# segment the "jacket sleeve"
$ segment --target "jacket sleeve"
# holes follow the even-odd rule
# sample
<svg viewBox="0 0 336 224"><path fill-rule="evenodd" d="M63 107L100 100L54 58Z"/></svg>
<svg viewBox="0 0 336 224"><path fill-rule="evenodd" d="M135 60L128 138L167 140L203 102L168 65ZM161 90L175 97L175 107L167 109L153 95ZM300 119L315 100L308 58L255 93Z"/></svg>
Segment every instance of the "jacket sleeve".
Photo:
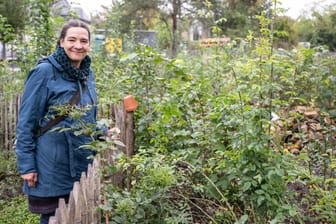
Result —
<svg viewBox="0 0 336 224"><path fill-rule="evenodd" d="M37 171L35 160L36 145L36 141L34 136L39 127L39 122L44 115L46 104L48 91L47 88L48 71L47 67L43 66L37 66L30 72L28 77L25 83L25 87L22 96L20 108L18 121L16 131L17 143L16 147L17 163L18 170L20 174L23 174Z"/></svg>

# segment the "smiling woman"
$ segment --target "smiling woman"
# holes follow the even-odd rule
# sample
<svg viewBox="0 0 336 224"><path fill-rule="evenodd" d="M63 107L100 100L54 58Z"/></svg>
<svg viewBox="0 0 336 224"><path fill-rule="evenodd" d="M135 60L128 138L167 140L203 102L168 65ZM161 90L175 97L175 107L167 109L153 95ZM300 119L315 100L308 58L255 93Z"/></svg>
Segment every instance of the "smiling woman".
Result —
<svg viewBox="0 0 336 224"><path fill-rule="evenodd" d="M17 164L19 172L24 181L23 192L28 195L29 208L32 213L41 214L40 224L47 224L50 216L53 216L58 205L59 198L63 198L67 201L74 182L79 181L82 172L86 172L87 168L96 152L92 150L82 148L82 146L89 143L100 135L105 134L109 136L112 132L97 127L97 98L94 75L91 67L91 60L88 54L90 43L90 31L87 25L79 20L71 20L63 26L57 42L57 49L46 58L39 61L29 74L26 81L21 103L18 122L16 131L17 137L16 152ZM85 109L78 118L72 117L71 112L60 114L56 107L66 109L69 104L73 111ZM90 129L90 133L75 134L79 123L84 124ZM67 131L48 131L53 128L63 128Z"/></svg>

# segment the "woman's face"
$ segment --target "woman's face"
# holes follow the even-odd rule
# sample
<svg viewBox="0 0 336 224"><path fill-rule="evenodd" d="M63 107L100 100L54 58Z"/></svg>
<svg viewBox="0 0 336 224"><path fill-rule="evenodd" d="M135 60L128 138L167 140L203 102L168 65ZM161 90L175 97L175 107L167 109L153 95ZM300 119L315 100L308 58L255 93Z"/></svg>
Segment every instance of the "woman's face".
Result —
<svg viewBox="0 0 336 224"><path fill-rule="evenodd" d="M81 61L85 58L88 52L90 47L89 34L87 30L81 27L72 27L68 29L64 38L60 40L60 46L63 47L66 53L70 60L71 66L79 68L80 66Z"/></svg>

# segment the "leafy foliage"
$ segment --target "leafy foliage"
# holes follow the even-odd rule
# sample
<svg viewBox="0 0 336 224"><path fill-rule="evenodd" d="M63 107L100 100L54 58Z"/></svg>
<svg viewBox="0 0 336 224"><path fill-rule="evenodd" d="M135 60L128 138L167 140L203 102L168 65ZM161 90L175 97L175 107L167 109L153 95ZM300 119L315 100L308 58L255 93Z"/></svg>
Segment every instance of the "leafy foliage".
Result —
<svg viewBox="0 0 336 224"><path fill-rule="evenodd" d="M6 18L6 19L9 25L13 28L13 32L17 34L21 31L22 31L26 23L27 9L27 1L25 0L14 0L12 1L4 1L0 2L0 16Z"/></svg>
<svg viewBox="0 0 336 224"><path fill-rule="evenodd" d="M0 40L5 42L5 43L10 41L10 40L14 39L14 35L13 33L14 31L12 27L8 22L6 18L1 15L0 16Z"/></svg>
<svg viewBox="0 0 336 224"><path fill-rule="evenodd" d="M0 216L0 223L11 223L30 224L39 223L39 216L31 213L28 209L27 202L28 201L27 197L21 194L22 182L17 171L16 164L16 160L14 152L10 151L2 150L0 153Z"/></svg>
<svg viewBox="0 0 336 224"><path fill-rule="evenodd" d="M19 65L23 73L27 74L29 70L33 67L36 62L43 57L48 55L54 49L56 41L54 26L53 20L50 15L49 5L51 2L51 0L30 0L30 7L35 10L30 10L29 19L29 25L25 27L26 29L26 34L30 36L31 40L27 42L18 42L17 45L21 47L17 49L17 52Z"/></svg>
<svg viewBox="0 0 336 224"><path fill-rule="evenodd" d="M11 151L2 151L0 154L0 191L1 195L0 200L0 205L1 203L0 210L4 209L2 204L3 204L20 194L22 182L18 174L16 166L16 162L14 153Z"/></svg>
<svg viewBox="0 0 336 224"><path fill-rule="evenodd" d="M312 201L317 198L315 190L299 199L295 196L301 192L289 192L288 188L293 185L298 186L297 180L307 178L302 184L307 187L318 178L299 162L306 164L311 158L302 156L296 164L295 157L284 152L282 142L276 142L273 124L270 120L272 112L284 107L291 107L295 105L313 105L326 109L325 101L318 89L321 83L320 79L327 79L328 75L316 77L312 74L323 74L324 69L334 67L329 57L322 56L316 49L297 49L291 52L283 51L274 51L267 19L259 17L261 31L260 36L254 36L252 32L245 40L245 44L204 49L202 60L181 54L177 59L168 59L147 47L139 46L135 52L113 58L114 71L108 76L108 82L117 83L121 91L115 95L134 94L141 105L135 113L137 154L131 161L121 159L115 169L132 167L132 189L118 189L108 185L106 189L109 205L103 208L113 222L117 223L124 222L168 222L164 217L174 215L168 211L181 211L175 217L186 217L180 222L219 223L264 223L268 222L275 223L290 221L299 222L317 219L318 215L334 209L330 203L334 200L329 197L324 198L322 203L311 205L309 213L299 201ZM167 173L163 175L170 180L162 179L162 172L169 171L178 179L169 179L171 175ZM155 205L154 214L145 211ZM330 89L330 82L326 82L326 89ZM149 220L148 214L152 214L153 219ZM303 210L305 217L299 216ZM306 92L307 87L313 91ZM319 190L322 186L315 185ZM318 191L323 195L327 192Z"/></svg>
<svg viewBox="0 0 336 224"><path fill-rule="evenodd" d="M30 224L34 224L39 222L39 216L35 214L30 213L27 206L27 198L22 196L17 196L9 203L8 203L4 209L0 209L0 223L11 223Z"/></svg>
<svg viewBox="0 0 336 224"><path fill-rule="evenodd" d="M336 3L332 3L321 12L318 8L312 8L309 14L307 14L311 17L305 16L301 16L300 21L295 24L295 26L298 31L299 36L301 41L306 41L311 43L313 47L326 46L332 51L336 50L335 35L334 31L335 27Z"/></svg>
<svg viewBox="0 0 336 224"><path fill-rule="evenodd" d="M132 181L133 186L131 190L121 192L117 191L111 186L107 185L105 190L108 192L108 200L106 205L101 207L104 211L109 211L109 215L113 223L191 223L191 217L188 211L189 208L187 204L180 201L175 200L170 193L175 186L179 185L178 181L179 175L178 173L174 171L174 167L167 164L163 163L164 158L159 156L158 158L148 157L148 159L142 156L137 156L131 160L134 167L133 172L137 173L137 178Z"/></svg>

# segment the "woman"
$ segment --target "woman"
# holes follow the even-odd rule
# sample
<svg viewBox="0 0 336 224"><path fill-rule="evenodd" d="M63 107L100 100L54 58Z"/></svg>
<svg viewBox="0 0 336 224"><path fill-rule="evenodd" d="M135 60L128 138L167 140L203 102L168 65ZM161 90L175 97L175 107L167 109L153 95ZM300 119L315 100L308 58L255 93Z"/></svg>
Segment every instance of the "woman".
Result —
<svg viewBox="0 0 336 224"><path fill-rule="evenodd" d="M29 74L25 84L19 115L17 127L17 142L16 149L18 170L24 181L23 192L28 195L29 207L31 212L41 214L40 223L48 223L49 218L54 214L57 207L59 198L67 199L75 181L79 181L82 172L86 172L88 164L93 161L87 157L92 156L95 152L79 147L92 141L91 137L83 134L75 135L74 128L83 123L91 127L96 126L96 111L97 99L93 72L90 67L91 60L88 54L90 47L90 31L87 25L78 20L72 20L64 25L58 38L56 51L45 59L39 62ZM45 132L41 130L57 117L59 110L55 109L64 107L76 92L79 92L80 100L76 104L76 108L84 108L85 113L78 119L74 119L67 115ZM58 127L67 128L62 131L51 130Z"/></svg>

